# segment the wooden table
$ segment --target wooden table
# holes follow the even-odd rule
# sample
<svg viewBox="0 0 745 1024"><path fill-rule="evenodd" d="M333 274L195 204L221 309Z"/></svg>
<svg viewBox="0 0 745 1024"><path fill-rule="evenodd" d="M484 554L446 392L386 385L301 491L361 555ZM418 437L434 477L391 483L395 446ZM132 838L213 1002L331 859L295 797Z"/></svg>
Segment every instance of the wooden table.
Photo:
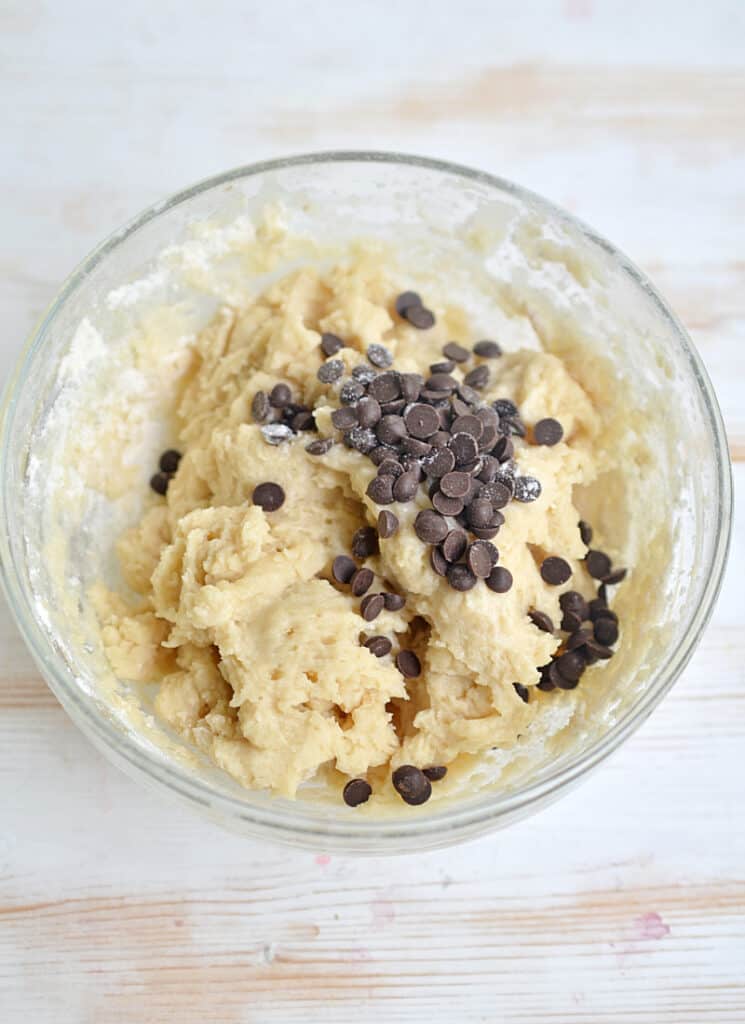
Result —
<svg viewBox="0 0 745 1024"><path fill-rule="evenodd" d="M653 717L610 763L560 803L517 827L453 850L417 857L359 860L290 851L230 837L137 787L99 756L68 719L40 679L6 611L0 616L0 1021L9 1022L361 1022L573 1021L690 1024L745 1021L745 590L743 564L745 513L739 508L727 581L712 624L685 675ZM745 484L745 8L741 2L612 4L589 0L542 3L414 3L230 3L24 4L0 3L3 159L0 291L2 376L63 276L106 233L154 199L227 167L284 153L333 147L386 148L451 158L510 177L569 207L615 241L651 274L691 330L718 390L730 434L737 486Z"/></svg>

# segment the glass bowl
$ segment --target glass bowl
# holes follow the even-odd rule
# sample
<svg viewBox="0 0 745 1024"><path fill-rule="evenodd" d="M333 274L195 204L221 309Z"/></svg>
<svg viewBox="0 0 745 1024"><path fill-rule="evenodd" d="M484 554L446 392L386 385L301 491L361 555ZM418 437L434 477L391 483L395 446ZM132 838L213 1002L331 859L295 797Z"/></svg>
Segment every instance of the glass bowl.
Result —
<svg viewBox="0 0 745 1024"><path fill-rule="evenodd" d="M725 434L710 380L686 332L646 276L608 242L564 211L501 178L430 159L380 153L338 152L302 156L249 166L212 178L151 207L103 243L70 276L27 343L3 396L0 554L3 584L16 621L44 677L72 718L109 759L135 778L177 798L224 826L251 836L346 853L397 853L443 846L507 825L553 800L608 756L643 722L681 674L709 619L722 579L730 533L732 488ZM582 725L566 724L539 750L528 747L516 763L486 765L474 788L380 818L323 798L311 787L303 799L291 801L245 790L165 730L151 715L147 693L107 679L109 671L85 594L97 576L111 576L113 540L124 523L136 519L135 507L97 495L79 504L75 515L59 510L66 483L52 440L67 429L59 411L71 408L102 353L95 337L122 338L134 317L162 302L189 300L194 328L206 322L219 296L203 285L206 266L229 297L237 281L231 241L267 207L279 203L293 230L341 246L361 235L399 246L417 271L443 281L484 325L496 302L563 360L589 391L602 372L618 382L604 400L617 422L645 422L649 452L629 452L639 487L609 480L600 501L628 507L623 536L614 537L615 548L634 568L618 599L640 621L598 682L565 698L582 703ZM153 435L145 465L151 464L161 439Z"/></svg>

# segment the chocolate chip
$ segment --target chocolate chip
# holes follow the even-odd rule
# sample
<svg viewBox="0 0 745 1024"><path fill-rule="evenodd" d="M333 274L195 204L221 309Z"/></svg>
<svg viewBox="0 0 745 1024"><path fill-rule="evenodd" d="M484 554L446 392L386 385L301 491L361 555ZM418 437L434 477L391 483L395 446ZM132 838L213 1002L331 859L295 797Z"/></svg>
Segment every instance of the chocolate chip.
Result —
<svg viewBox="0 0 745 1024"><path fill-rule="evenodd" d="M555 556L549 556L542 562L540 571L542 579L547 583L553 586L565 584L568 581L572 573L570 565L562 558Z"/></svg>
<svg viewBox="0 0 745 1024"><path fill-rule="evenodd" d="M314 414L309 410L304 410L296 413L291 420L292 429L296 432L312 430L316 429Z"/></svg>
<svg viewBox="0 0 745 1024"><path fill-rule="evenodd" d="M448 532L448 525L444 517L433 510L423 510L418 513L414 522L414 529L419 539L428 544L436 544L441 542L446 536Z"/></svg>
<svg viewBox="0 0 745 1024"><path fill-rule="evenodd" d="M397 531L399 526L399 521L395 514L387 510L384 510L379 513L377 521L377 530L380 538L387 539L394 535Z"/></svg>
<svg viewBox="0 0 745 1024"><path fill-rule="evenodd" d="M462 500L457 498L451 498L445 495L441 491L436 491L431 498L432 503L436 511L446 516L457 516L463 511L464 505Z"/></svg>
<svg viewBox="0 0 745 1024"><path fill-rule="evenodd" d="M252 496L252 500L253 504L259 506L266 512L270 512L275 511L281 507L285 500L285 492L281 486L272 482L265 482L257 486L254 490Z"/></svg>
<svg viewBox="0 0 745 1024"><path fill-rule="evenodd" d="M445 391L437 391L424 387L420 393L420 400L429 404L439 412L441 410L447 410L449 402L449 394Z"/></svg>
<svg viewBox="0 0 745 1024"><path fill-rule="evenodd" d="M436 411L429 406L421 403L413 403L407 410L404 416L404 422L409 434L414 438L423 439L429 438L439 430L440 422Z"/></svg>
<svg viewBox="0 0 745 1024"><path fill-rule="evenodd" d="M490 375L488 367L483 364L476 367L465 375L463 383L465 386L477 390L482 390L488 383ZM461 389L461 398L463 396Z"/></svg>
<svg viewBox="0 0 745 1024"><path fill-rule="evenodd" d="M545 692L549 692L556 689L556 684L551 680L550 675L551 670L554 666L553 661L548 665L541 667L541 679L537 686L538 689ZM556 670L556 674L558 677L558 670Z"/></svg>
<svg viewBox="0 0 745 1024"><path fill-rule="evenodd" d="M589 616L593 621L597 618L606 615L613 617L617 622L617 616L608 608L607 599L607 593L604 583L598 589L598 597L590 601L588 606L590 614Z"/></svg>
<svg viewBox="0 0 745 1024"><path fill-rule="evenodd" d="M339 393L340 401L345 405L351 405L359 401L365 395L365 388L363 384L353 379L344 382Z"/></svg>
<svg viewBox="0 0 745 1024"><path fill-rule="evenodd" d="M468 433L457 433L452 436L448 446L455 456L456 465L461 467L474 461L478 454L478 446L476 440Z"/></svg>
<svg viewBox="0 0 745 1024"><path fill-rule="evenodd" d="M331 418L333 426L337 429L342 431L351 429L358 424L358 415L356 408L348 407L341 407L332 411Z"/></svg>
<svg viewBox="0 0 745 1024"><path fill-rule="evenodd" d="M588 546L592 542L593 532L592 527L585 520L580 520L578 525L581 538L584 544Z"/></svg>
<svg viewBox="0 0 745 1024"><path fill-rule="evenodd" d="M580 615L575 612L568 610L563 613L560 625L562 630L569 633L572 633L579 629L583 620Z"/></svg>
<svg viewBox="0 0 745 1024"><path fill-rule="evenodd" d="M457 389L457 393L461 401L468 407L476 406L481 402L481 397L476 390L465 383L460 383ZM463 414L464 411L468 411L468 409L464 410L460 409L457 414Z"/></svg>
<svg viewBox="0 0 745 1024"><path fill-rule="evenodd" d="M511 417L519 414L518 406L508 398L496 399L492 404L493 407L500 417L504 416Z"/></svg>
<svg viewBox="0 0 745 1024"><path fill-rule="evenodd" d="M381 418L381 407L375 398L369 396L365 396L358 401L356 408L359 424L362 427L370 428L375 426Z"/></svg>
<svg viewBox="0 0 745 1024"><path fill-rule="evenodd" d="M570 635L566 643L566 649L569 651L577 649L584 646L588 641L592 639L593 635L591 630L585 628L581 628Z"/></svg>
<svg viewBox="0 0 745 1024"><path fill-rule="evenodd" d="M448 562L440 548L436 547L432 547L430 553L430 563L435 573L440 576L446 576L448 567Z"/></svg>
<svg viewBox="0 0 745 1024"><path fill-rule="evenodd" d="M372 527L366 526L357 530L352 539L352 553L356 558L361 559L378 554L379 550L377 531Z"/></svg>
<svg viewBox="0 0 745 1024"><path fill-rule="evenodd" d="M357 571L357 567L353 559L345 555L339 555L334 560L332 564L332 575L335 581L344 584L348 584Z"/></svg>
<svg viewBox="0 0 745 1024"><path fill-rule="evenodd" d="M442 493L448 497L455 498L463 498L469 493L471 485L471 478L467 473L457 471L449 473L442 477L440 484L440 489Z"/></svg>
<svg viewBox="0 0 745 1024"><path fill-rule="evenodd" d="M393 357L390 351L384 346L380 344L372 344L368 346L366 354L370 363L379 368L387 368L391 366L393 362Z"/></svg>
<svg viewBox="0 0 745 1024"><path fill-rule="evenodd" d="M395 310L399 316L403 316L406 309L413 306L422 306L422 301L420 295L413 291L406 291L397 296L395 303Z"/></svg>
<svg viewBox="0 0 745 1024"><path fill-rule="evenodd" d="M290 404L292 397L292 393L290 388L287 384L281 383L277 383L272 389L269 396L269 400L272 407L281 409Z"/></svg>
<svg viewBox="0 0 745 1024"><path fill-rule="evenodd" d="M470 503L466 509L466 513L469 525L479 528L488 528L493 526L492 517L494 510L490 501L481 498L477 498Z"/></svg>
<svg viewBox="0 0 745 1024"><path fill-rule="evenodd" d="M264 391L260 390L254 394L251 406L252 418L257 422L263 422L269 416L271 409L271 404L267 395Z"/></svg>
<svg viewBox="0 0 745 1024"><path fill-rule="evenodd" d="M487 493L495 496L496 502L501 500L502 491L496 491L495 487L492 491L493 485L498 484L507 491L510 500L515 496L515 478L508 472L504 472L504 467L500 466L498 471L492 484L488 485L490 489Z"/></svg>
<svg viewBox="0 0 745 1024"><path fill-rule="evenodd" d="M390 476L394 478L398 478L405 471L400 462L397 461L393 455L388 455L382 462L378 464L378 476Z"/></svg>
<svg viewBox="0 0 745 1024"><path fill-rule="evenodd" d="M311 455L318 456L326 454L333 446L334 443L332 438L325 438L321 439L316 439L305 446L305 450Z"/></svg>
<svg viewBox="0 0 745 1024"><path fill-rule="evenodd" d="M344 347L344 343L342 339L336 335L330 332L322 333L320 346L324 354L329 358L334 355Z"/></svg>
<svg viewBox="0 0 745 1024"><path fill-rule="evenodd" d="M577 591L568 591L559 596L559 605L563 611L570 611L576 614L583 620L589 617L589 612L587 603L583 596Z"/></svg>
<svg viewBox="0 0 745 1024"><path fill-rule="evenodd" d="M405 603L405 598L399 594L391 593L384 593L384 601L385 609L389 611L398 611L404 607Z"/></svg>
<svg viewBox="0 0 745 1024"><path fill-rule="evenodd" d="M459 433L464 433L471 436L477 441L482 437L485 427L483 421L472 413L467 413L456 417L451 426L451 431L455 436Z"/></svg>
<svg viewBox="0 0 745 1024"><path fill-rule="evenodd" d="M421 770L411 765L402 765L393 772L392 779L393 786L407 804L416 806L424 803L431 797L431 783Z"/></svg>
<svg viewBox="0 0 745 1024"><path fill-rule="evenodd" d="M478 356L482 358L496 358L502 355L501 347L496 342L489 340L483 340L476 343L473 347L473 352Z"/></svg>
<svg viewBox="0 0 745 1024"><path fill-rule="evenodd" d="M447 430L441 429L429 438L428 442L432 447L440 449L446 448L447 445L450 439L450 435Z"/></svg>
<svg viewBox="0 0 745 1024"><path fill-rule="evenodd" d="M393 486L395 478L388 475L377 475L369 484L366 491L367 496L378 505L385 505L393 502Z"/></svg>
<svg viewBox="0 0 745 1024"><path fill-rule="evenodd" d="M553 623L550 617L545 613L535 609L531 609L528 613L530 620L541 630L548 633L554 633L554 628Z"/></svg>
<svg viewBox="0 0 745 1024"><path fill-rule="evenodd" d="M514 496L515 500L525 503L536 501L541 493L541 484L537 479L527 476L515 478L515 489Z"/></svg>
<svg viewBox="0 0 745 1024"><path fill-rule="evenodd" d="M376 466L380 466L387 461L396 460L398 455L397 450L391 446L383 445L378 445L372 452L368 453L368 457Z"/></svg>
<svg viewBox="0 0 745 1024"><path fill-rule="evenodd" d="M420 375L416 373L404 373L400 375L400 391L405 400L411 402L416 401L424 384L424 378Z"/></svg>
<svg viewBox="0 0 745 1024"><path fill-rule="evenodd" d="M585 669L585 660L582 654L576 650L565 652L556 659L557 668L564 681L576 684L580 678Z"/></svg>
<svg viewBox="0 0 745 1024"><path fill-rule="evenodd" d="M456 563L450 565L448 570L447 577L450 586L457 591L464 592L473 588L477 582L477 578L468 566L463 563Z"/></svg>
<svg viewBox="0 0 745 1024"><path fill-rule="evenodd" d="M594 638L601 644L607 647L611 647L617 642L619 634L618 624L610 618L603 617L596 620L594 624Z"/></svg>
<svg viewBox="0 0 745 1024"><path fill-rule="evenodd" d="M436 448L422 460L422 467L426 475L432 479L439 479L454 469L455 463L455 455L447 448Z"/></svg>
<svg viewBox="0 0 745 1024"><path fill-rule="evenodd" d="M477 479L485 483L490 483L494 481L499 470L499 465L498 460L491 455L482 456L482 467Z"/></svg>
<svg viewBox="0 0 745 1024"><path fill-rule="evenodd" d="M544 418L536 423L533 430L534 439L536 444L546 446L552 446L558 443L563 438L563 427L558 421L552 418Z"/></svg>
<svg viewBox="0 0 745 1024"><path fill-rule="evenodd" d="M607 586L616 585L621 582L626 578L627 572L627 568L618 568L609 573L604 579L603 581Z"/></svg>
<svg viewBox="0 0 745 1024"><path fill-rule="evenodd" d="M374 654L374 656L379 658L389 654L392 648L392 643L387 637L380 635L376 635L366 640L364 646Z"/></svg>
<svg viewBox="0 0 745 1024"><path fill-rule="evenodd" d="M470 531L477 539L484 540L491 540L496 537L499 531L499 527L497 526L480 527L470 526Z"/></svg>
<svg viewBox="0 0 745 1024"><path fill-rule="evenodd" d="M596 550L590 550L587 554L585 560L586 567L590 575L597 579L603 580L611 573L611 561L606 553Z"/></svg>
<svg viewBox="0 0 745 1024"><path fill-rule="evenodd" d="M515 450L514 443L511 438L507 436L502 436L496 443L493 450L493 455L497 458L500 463L505 463L513 459Z"/></svg>
<svg viewBox="0 0 745 1024"><path fill-rule="evenodd" d="M377 437L381 443L391 446L396 446L407 433L406 425L402 417L395 415L386 415L381 418L377 425L375 430Z"/></svg>
<svg viewBox="0 0 745 1024"><path fill-rule="evenodd" d="M362 568L355 571L350 581L351 589L352 594L356 597L361 597L368 591L374 580L374 573L368 568Z"/></svg>
<svg viewBox="0 0 745 1024"><path fill-rule="evenodd" d="M471 354L468 349L454 341L450 341L444 346L442 351L446 358L456 363L461 363L466 361L470 358Z"/></svg>
<svg viewBox="0 0 745 1024"><path fill-rule="evenodd" d="M450 374L455 367L455 361L451 360L440 361L429 365L430 373L434 374L439 373Z"/></svg>
<svg viewBox="0 0 745 1024"><path fill-rule="evenodd" d="M466 557L466 563L475 576L484 579L488 578L498 559L498 551L489 541L477 540L469 546Z"/></svg>
<svg viewBox="0 0 745 1024"><path fill-rule="evenodd" d="M505 435L511 434L523 438L527 435L527 429L522 421L518 418L503 418L500 419L500 432Z"/></svg>
<svg viewBox="0 0 745 1024"><path fill-rule="evenodd" d="M398 399L401 394L401 380L398 373L394 371L387 371L378 375L369 385L369 394L382 404L388 402Z"/></svg>
<svg viewBox="0 0 745 1024"><path fill-rule="evenodd" d="M499 566L494 568L486 580L487 586L493 591L497 593L504 593L510 590L514 581L511 572L507 569Z"/></svg>
<svg viewBox="0 0 745 1024"><path fill-rule="evenodd" d="M407 307L401 315L415 328L424 330L432 327L435 322L434 314L429 310L420 305L412 305Z"/></svg>
<svg viewBox="0 0 745 1024"><path fill-rule="evenodd" d="M359 383L366 387L377 377L377 371L372 367L364 363L360 363L352 369L352 377Z"/></svg>
<svg viewBox="0 0 745 1024"><path fill-rule="evenodd" d="M494 509L499 509L504 508L509 502L512 496L512 492L508 485L499 480L494 479L491 483L482 484L479 490L479 499L488 501Z"/></svg>
<svg viewBox="0 0 745 1024"><path fill-rule="evenodd" d="M440 398L456 390L458 383L451 375L445 373L433 373L426 382L426 387L428 391L437 393Z"/></svg>
<svg viewBox="0 0 745 1024"><path fill-rule="evenodd" d="M393 486L393 496L396 502L407 502L413 499L417 493L419 486L419 471L415 469L409 469L397 478Z"/></svg>
<svg viewBox="0 0 745 1024"><path fill-rule="evenodd" d="M347 782L343 790L343 798L345 803L351 807L355 807L367 802L372 793L372 789L369 783L365 779L357 778Z"/></svg>
<svg viewBox="0 0 745 1024"><path fill-rule="evenodd" d="M423 769L423 774L432 782L439 781L445 777L447 773L447 766L434 766Z"/></svg>
<svg viewBox="0 0 745 1024"><path fill-rule="evenodd" d="M266 442L274 446L279 445L291 439L294 435L292 429L285 424L279 423L271 423L265 425L260 428L263 437Z"/></svg>
<svg viewBox="0 0 745 1024"><path fill-rule="evenodd" d="M441 547L442 553L447 562L454 563L458 561L465 553L468 546L468 539L465 531L458 528L453 528L447 535L442 543Z"/></svg>
<svg viewBox="0 0 745 1024"><path fill-rule="evenodd" d="M317 374L318 380L323 383L332 383L340 379L344 372L344 363L338 359L330 359L319 367Z"/></svg>
<svg viewBox="0 0 745 1024"><path fill-rule="evenodd" d="M481 437L478 440L478 448L481 453L491 452L498 439L498 432L495 426L489 424L484 427Z"/></svg>
<svg viewBox="0 0 745 1024"><path fill-rule="evenodd" d="M597 641L594 636L587 640L585 647L587 652L596 659L601 659L606 660L611 658L614 652L611 648Z"/></svg>
<svg viewBox="0 0 745 1024"><path fill-rule="evenodd" d="M174 474L177 470L181 460L182 456L180 452L174 449L168 449L161 454L159 461L159 467L162 472L169 474Z"/></svg>
<svg viewBox="0 0 745 1024"><path fill-rule="evenodd" d="M368 454L378 446L378 440L375 433L372 429L360 427L355 427L344 434L344 442L347 447L358 451L363 454Z"/></svg>
<svg viewBox="0 0 745 1024"><path fill-rule="evenodd" d="M406 678L418 678L421 674L421 664L419 659L415 652L408 649L402 649L397 655L395 659L395 663L402 675Z"/></svg>
<svg viewBox="0 0 745 1024"><path fill-rule="evenodd" d="M384 597L382 593L368 595L361 600L360 611L362 616L365 621L372 621L384 610Z"/></svg>
<svg viewBox="0 0 745 1024"><path fill-rule="evenodd" d="M149 483L152 490L156 493L162 496L166 494L171 478L170 474L162 472L158 472L151 477Z"/></svg>
<svg viewBox="0 0 745 1024"><path fill-rule="evenodd" d="M478 477L481 471L483 463L478 455L476 458L463 464L457 468L461 471L467 473L473 478ZM472 481L470 491L471 499L477 496L480 485L479 481Z"/></svg>
<svg viewBox="0 0 745 1024"><path fill-rule="evenodd" d="M513 687L518 695L525 703L529 703L529 693L528 688L523 685L519 683L513 683Z"/></svg>
<svg viewBox="0 0 745 1024"><path fill-rule="evenodd" d="M400 447L403 452L417 459L425 458L432 450L431 446L426 442L408 436L401 439Z"/></svg>
<svg viewBox="0 0 745 1024"><path fill-rule="evenodd" d="M521 419L517 417L500 417L499 433L504 436L508 436L513 435L521 438L525 438L527 433L527 428Z"/></svg>

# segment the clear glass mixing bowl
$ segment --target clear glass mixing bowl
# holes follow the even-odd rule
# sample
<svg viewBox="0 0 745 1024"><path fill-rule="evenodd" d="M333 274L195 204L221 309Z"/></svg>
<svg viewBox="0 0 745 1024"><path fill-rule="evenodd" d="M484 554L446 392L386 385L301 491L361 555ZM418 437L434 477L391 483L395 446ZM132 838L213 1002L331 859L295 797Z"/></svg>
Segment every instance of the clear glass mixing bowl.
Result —
<svg viewBox="0 0 745 1024"><path fill-rule="evenodd" d="M249 835L342 852L405 852L446 845L509 824L554 799L617 748L644 720L678 678L702 634L720 587L730 534L732 488L725 434L712 386L688 335L647 278L614 247L564 211L506 181L481 172L428 159L377 153L338 152L296 157L240 168L199 184L147 210L97 248L67 280L25 348L5 391L2 406L0 555L4 587L16 621L44 677L70 715L104 753L130 775L185 802L221 824ZM148 714L147 700L127 689L100 686L107 669L96 635L75 612L85 607L87 586L106 571L119 522L114 506L69 524L66 555L54 554L48 512L57 474L44 441L71 376L61 382L60 365L81 320L88 317L102 333L121 331L128 312L105 301L114 288L141 281L136 308L189 295L190 284L162 280L157 256L167 247L185 246L279 199L296 228L322 241L360 236L399 241L415 261L453 269L451 284L466 307L477 307L491 288L512 314L531 324L590 389L598 361L611 364L618 381L617 416L647 415L655 441L640 472L656 485L666 529L660 530L643 498L631 508L629 532L616 540L635 567L619 598L629 612L644 608L644 625L620 651L604 683L580 700L588 701L583 727L528 761L468 793L380 819L319 798L290 801L246 791L207 762L179 757L178 743ZM664 568L650 578L645 553L665 545ZM624 501L624 488L608 482L607 501ZM142 715L135 721L127 704L143 699Z"/></svg>

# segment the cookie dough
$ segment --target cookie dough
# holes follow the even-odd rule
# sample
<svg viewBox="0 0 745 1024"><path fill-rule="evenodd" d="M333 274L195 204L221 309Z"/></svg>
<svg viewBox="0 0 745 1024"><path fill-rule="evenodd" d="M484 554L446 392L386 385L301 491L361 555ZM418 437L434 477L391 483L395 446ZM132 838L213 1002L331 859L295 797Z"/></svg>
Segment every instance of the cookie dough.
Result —
<svg viewBox="0 0 745 1024"><path fill-rule="evenodd" d="M558 624L561 620L560 594L572 590L592 599L597 586L582 563L587 551L572 493L592 485L598 472L593 450L599 419L590 399L556 356L538 351L498 352L470 334L460 310L436 305L434 325L412 323L395 310L403 282L391 279L379 255L362 253L327 271L304 267L276 282L246 308L222 307L193 346L190 366L182 381L174 445L183 455L165 493L119 541L118 554L129 597L100 590L95 597L109 661L119 677L158 684L155 712L247 788L265 788L291 797L314 776L341 789L350 779L365 778L378 799L395 798L390 776L399 766L449 766L451 775L490 747L510 747L527 731L542 702L562 699L562 694L539 691L540 671L560 649L561 638L535 624L536 609ZM431 507L425 481L411 500L384 505L400 523L392 535L379 538L379 550L355 561L375 574L368 593L402 595L368 622L353 588L333 577L334 558L352 553L354 536L362 526L375 527L381 508L366 492L378 469L368 456L341 443L331 415L342 406L340 391L356 366L378 362L379 373L388 356L368 347L383 345L398 372L428 375L453 337L469 358L448 371L458 381L477 366L488 367L488 379L477 395L483 404L510 398L529 427L555 418L564 430L558 442L549 424L544 444L516 439L516 472L541 482L538 500L508 503L497 538L499 565L513 575L511 589L500 593L480 582L467 591L457 590L432 568L431 551L413 527L418 513ZM316 432L300 431L281 443L269 444L256 410L279 382L314 412ZM572 575L565 583L548 582L540 568L548 555L566 560ZM270 481L285 493L280 507L267 509L252 501L255 488ZM306 448L320 437L335 440L327 452L315 455ZM413 671L401 672L401 651L415 654ZM330 355L341 367L320 374Z"/></svg>

